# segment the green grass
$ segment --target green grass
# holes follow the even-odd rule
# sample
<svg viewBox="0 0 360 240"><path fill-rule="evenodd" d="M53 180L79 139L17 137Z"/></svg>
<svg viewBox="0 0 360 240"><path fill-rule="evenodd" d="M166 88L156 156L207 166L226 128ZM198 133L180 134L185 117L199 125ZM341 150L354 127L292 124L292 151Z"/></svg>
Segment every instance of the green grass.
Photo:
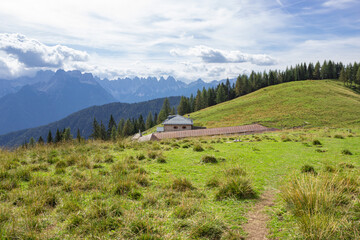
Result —
<svg viewBox="0 0 360 240"><path fill-rule="evenodd" d="M190 115L195 125L204 126L210 128L231 126L258 123L268 127L283 128L288 128L301 126L314 127L339 127L360 126L360 95L345 87L335 81L329 80L308 81L291 82L268 87L255 92L230 101L207 108L191 114Z"/></svg>
<svg viewBox="0 0 360 240"><path fill-rule="evenodd" d="M360 134L359 129L352 129L350 134L348 129L326 129L287 131L255 135L237 136L242 142L234 142L228 137L175 140L141 143L127 141L109 142L66 143L55 146L39 146L28 149L19 149L12 151L0 150L0 238L71 239L95 238L108 239L239 239L247 234L242 231L242 224L246 222L246 214L264 190L276 190L306 174L307 178L315 179L326 174L338 174L338 172L358 172L360 164ZM305 236L306 231L302 231L304 225L296 216L297 210L288 207L288 203L280 198L271 211L272 219L270 224L272 236L282 239L291 239L295 236ZM336 207L333 216L337 216L337 212L357 206L356 200L343 207ZM306 165L312 166L318 174L301 173L301 168ZM203 163L209 157L217 159L217 163ZM204 150L199 152L192 150L195 145L201 145ZM324 222L324 215L318 215L320 227ZM340 219L333 217L331 224L336 225ZM322 145L312 145L313 140L319 140ZM343 154L344 149L351 151L352 155ZM349 227L354 221L347 219ZM316 232L320 228L314 228L311 232ZM188 148L178 147L189 144ZM340 134L343 138L334 137ZM353 196L346 193L345 197ZM357 217L355 212L351 217ZM349 233L349 228L343 228ZM319 152L318 149L327 149Z"/></svg>

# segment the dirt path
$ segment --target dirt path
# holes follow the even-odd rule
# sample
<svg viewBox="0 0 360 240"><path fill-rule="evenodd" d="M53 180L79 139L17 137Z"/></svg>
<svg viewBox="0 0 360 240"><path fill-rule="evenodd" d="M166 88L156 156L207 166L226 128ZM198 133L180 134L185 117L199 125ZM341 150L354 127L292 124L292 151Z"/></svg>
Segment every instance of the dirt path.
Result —
<svg viewBox="0 0 360 240"><path fill-rule="evenodd" d="M268 190L263 193L259 200L255 205L251 211L247 214L248 221L243 227L244 231L248 233L247 240L264 240L269 238L265 237L269 234L268 230L266 226L268 221L269 221L269 216L265 213L264 208L267 207L272 206L274 203L275 195L275 191Z"/></svg>

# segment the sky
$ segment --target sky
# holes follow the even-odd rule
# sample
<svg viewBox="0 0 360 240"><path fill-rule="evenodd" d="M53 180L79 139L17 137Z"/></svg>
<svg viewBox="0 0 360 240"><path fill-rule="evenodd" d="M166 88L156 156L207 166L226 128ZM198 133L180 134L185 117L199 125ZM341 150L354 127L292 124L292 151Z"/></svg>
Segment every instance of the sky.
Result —
<svg viewBox="0 0 360 240"><path fill-rule="evenodd" d="M206 81L234 78L240 74L271 69L284 69L288 66L304 62L312 62L330 60L348 63L360 60L360 0L354 0L180 0L117 0L64 0L60 1L48 0L0 0L0 78L9 79L26 75L32 75L39 70L52 69L79 70L85 72L90 72L99 77L113 79L121 77L173 76L179 80L190 82L200 78Z"/></svg>

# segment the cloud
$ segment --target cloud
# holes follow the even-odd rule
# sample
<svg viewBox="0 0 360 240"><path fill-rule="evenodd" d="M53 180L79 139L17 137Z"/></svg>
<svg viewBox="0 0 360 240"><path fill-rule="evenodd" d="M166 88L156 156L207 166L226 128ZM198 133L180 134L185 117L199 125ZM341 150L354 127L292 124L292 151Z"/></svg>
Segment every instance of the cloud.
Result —
<svg viewBox="0 0 360 240"><path fill-rule="evenodd" d="M356 1L354 0L329 0L325 2L324 1L323 6L333 8L337 8L335 9L343 8L341 9L345 8L350 7L352 3L356 3Z"/></svg>
<svg viewBox="0 0 360 240"><path fill-rule="evenodd" d="M34 39L27 38L26 36L19 34L14 34L2 33L0 36L0 49L10 56L17 58L20 63L24 64L25 67L32 68L39 68L43 67L52 68L62 68L66 64L73 62L82 62L87 61L89 57L87 53L82 51L77 50L64 46L60 45L52 46L48 46Z"/></svg>
<svg viewBox="0 0 360 240"><path fill-rule="evenodd" d="M239 51L233 51L221 50L212 48L205 46L201 45L190 48L186 50L174 49L170 50L170 54L174 56L193 56L201 58L203 62L208 63L241 63L248 62L257 65L265 66L268 65L273 65L277 63L277 60L268 55L264 54L251 54L243 53Z"/></svg>

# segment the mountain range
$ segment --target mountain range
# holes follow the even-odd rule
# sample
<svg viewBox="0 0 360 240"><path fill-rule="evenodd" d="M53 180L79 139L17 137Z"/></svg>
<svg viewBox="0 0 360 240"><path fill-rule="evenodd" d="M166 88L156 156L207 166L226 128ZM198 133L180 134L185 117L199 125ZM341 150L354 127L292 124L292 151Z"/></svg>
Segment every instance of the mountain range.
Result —
<svg viewBox="0 0 360 240"><path fill-rule="evenodd" d="M10 147L19 145L33 137L37 140L41 135L45 140L50 129L54 137L54 135L57 129L71 128L71 132L75 137L76 135L78 127L82 137L88 138L92 132L92 124L95 117L99 123L102 121L106 127L111 115L112 114L117 124L121 118L127 119L130 118L138 118L141 114L145 119L150 111L154 114L160 111L164 102L164 98L157 99L138 103L112 103L99 106L93 106L74 113L60 120L43 126L17 131L0 136L0 146L5 146ZM180 97L169 97L170 107L176 107L180 101Z"/></svg>
<svg viewBox="0 0 360 240"><path fill-rule="evenodd" d="M69 71L59 70L55 72L51 71L38 71L34 77L22 77L11 80L0 80L0 134L4 134L15 131L41 126L56 121L82 109L96 105L101 105L113 102L134 103L159 98L173 96L189 96L196 93L198 89L213 87L226 80L205 82L200 79L188 84L176 80L172 77L162 78L158 79L154 77L142 78L136 77L132 79L128 78L119 78L116 80L101 79L89 73L82 73L79 71ZM236 80L232 78L232 83Z"/></svg>

